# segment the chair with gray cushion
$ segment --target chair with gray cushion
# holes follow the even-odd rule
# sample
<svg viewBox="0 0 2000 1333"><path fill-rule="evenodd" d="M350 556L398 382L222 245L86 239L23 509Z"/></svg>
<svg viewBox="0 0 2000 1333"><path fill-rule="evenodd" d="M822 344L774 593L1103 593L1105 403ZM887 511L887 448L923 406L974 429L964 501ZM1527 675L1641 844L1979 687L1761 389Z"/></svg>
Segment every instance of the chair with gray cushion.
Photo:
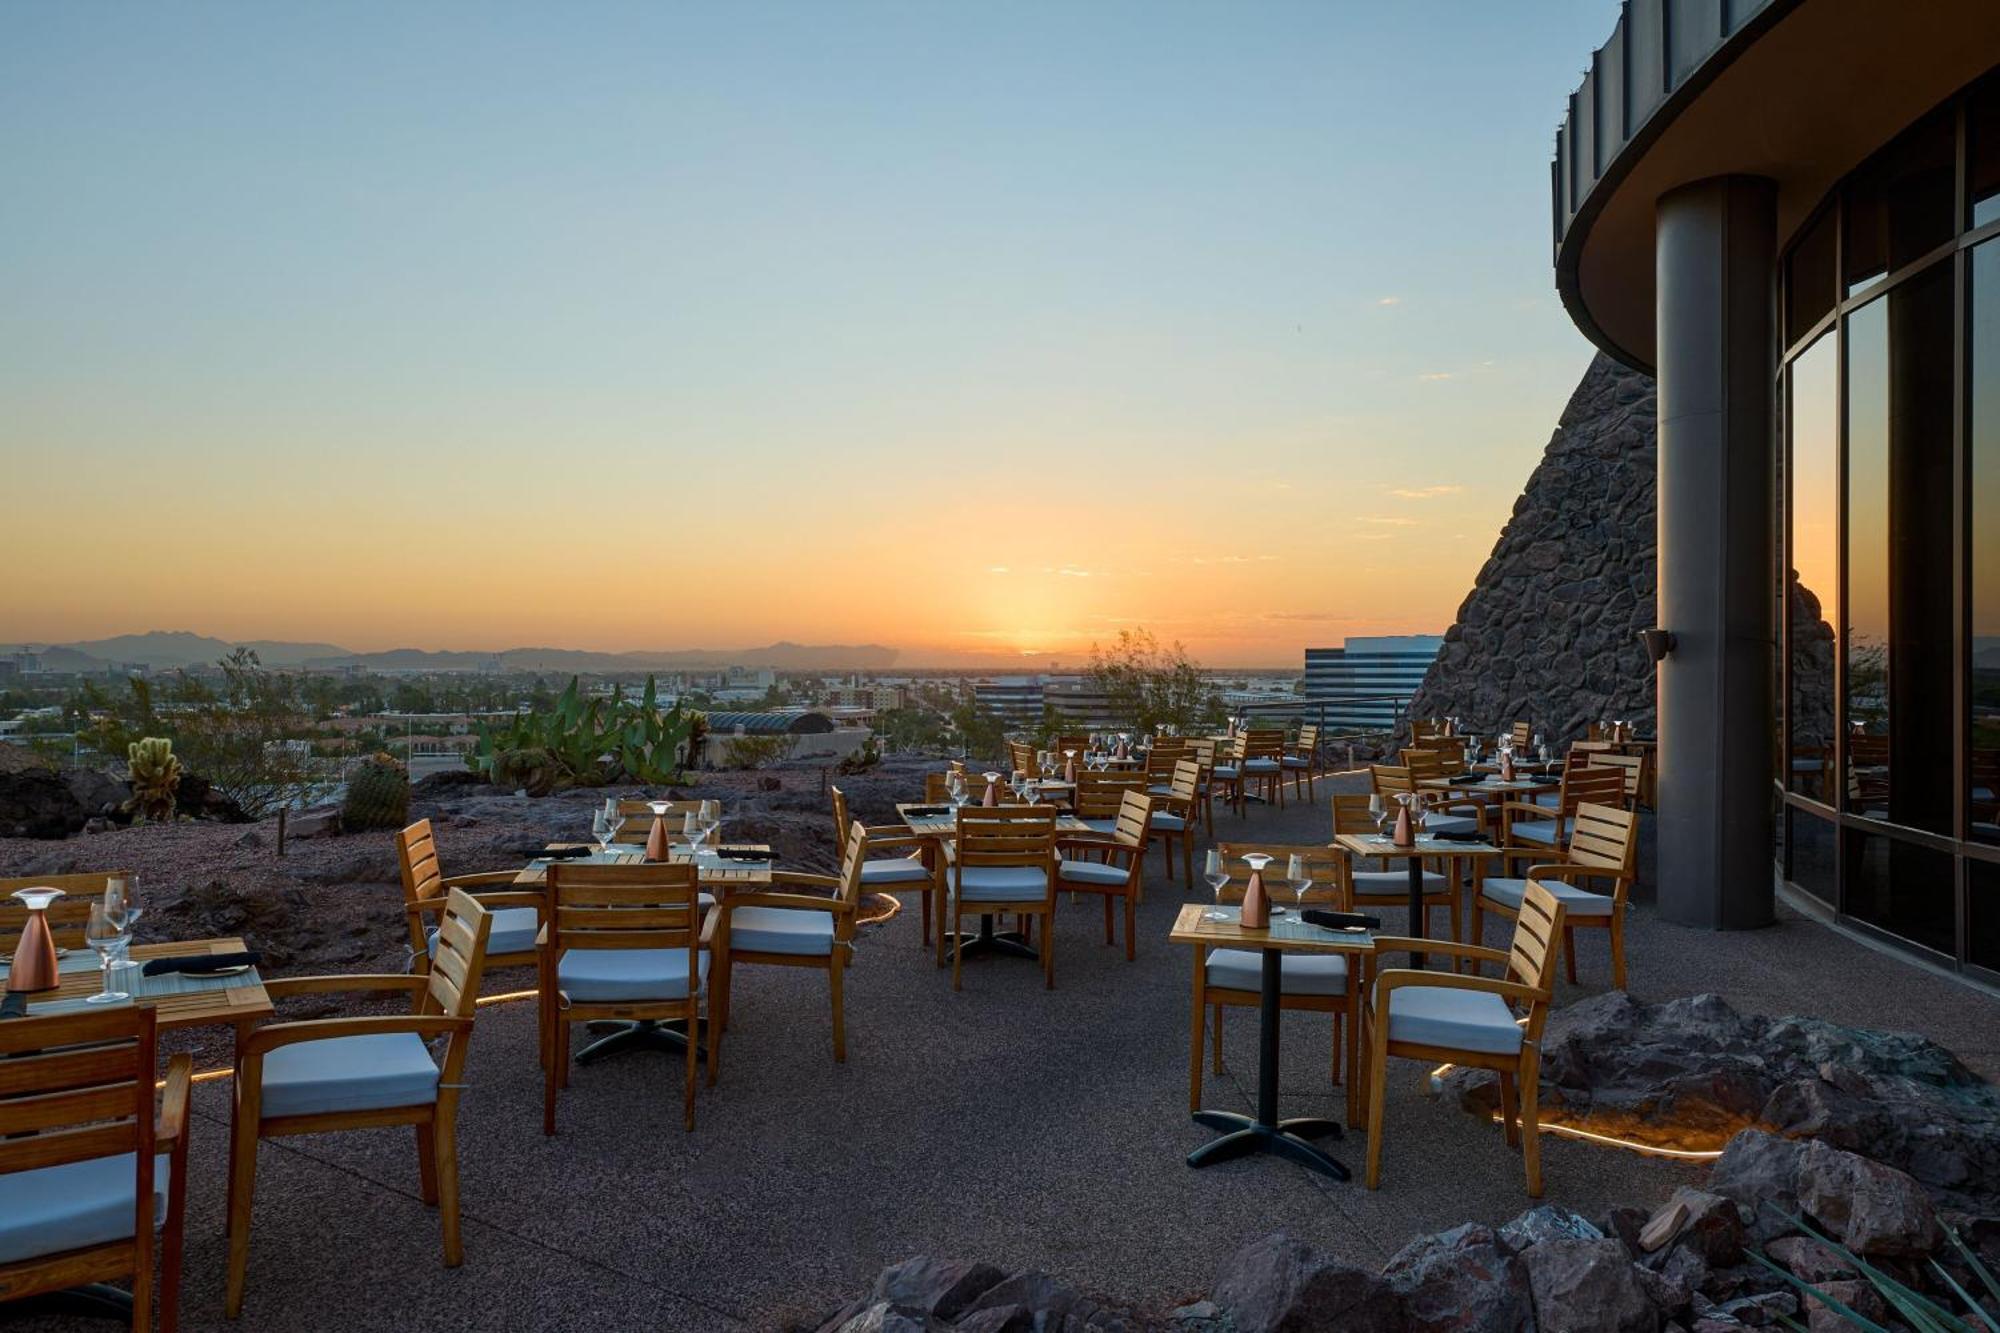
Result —
<svg viewBox="0 0 2000 1333"><path fill-rule="evenodd" d="M1279 729L1252 729L1245 734L1241 762L1241 781L1239 785L1239 814L1254 786L1265 804L1282 810L1285 806L1285 773L1283 763L1286 752L1285 731Z"/></svg>
<svg viewBox="0 0 2000 1333"><path fill-rule="evenodd" d="M1301 727L1296 742L1287 748L1281 761L1285 774L1292 782L1292 794L1310 801L1316 799L1315 781L1325 771L1318 726L1309 724Z"/></svg>
<svg viewBox="0 0 2000 1333"><path fill-rule="evenodd" d="M1560 861L1568 842L1577 809L1584 803L1623 808L1628 779L1623 769L1588 766L1565 766L1557 801L1552 807L1514 800L1500 803L1494 809L1503 846L1508 849L1502 859L1510 873L1524 860L1536 862Z"/></svg>
<svg viewBox="0 0 2000 1333"><path fill-rule="evenodd" d="M1042 922L1039 952L1047 988L1053 988L1053 928L1055 869L1055 810L1048 806L964 806L957 811L946 926L952 937L952 989L960 990L966 938L959 929L966 915L986 918L1014 915Z"/></svg>
<svg viewBox="0 0 2000 1333"><path fill-rule="evenodd" d="M925 858L931 841L912 834L906 824L865 826L867 855L860 865L860 886L865 890L897 894L914 891L920 895L921 927L920 947L930 947L934 898L940 893L939 870ZM830 788L838 844L844 847L853 821L844 792L837 786ZM885 851L893 854L882 856L874 854Z"/></svg>
<svg viewBox="0 0 2000 1333"><path fill-rule="evenodd" d="M415 1129L421 1198L439 1209L446 1267L462 1263L455 1121L482 972L495 914L463 889L450 889L437 929L437 945L424 974L327 976L267 980L264 987L272 999L341 993L403 994L415 1001L411 1013L270 1023L238 1035L234 1065L228 1221L228 1270L225 1310L232 1319L241 1313L246 1280L258 1147L263 1138L407 1125ZM441 1067L429 1043L445 1041Z"/></svg>
<svg viewBox="0 0 2000 1333"><path fill-rule="evenodd" d="M1191 1015L1190 1112L1202 1110L1204 1023L1212 1024L1211 1064L1214 1073L1224 1071L1223 1018L1227 1006L1257 1007L1262 999L1262 954L1255 950L1199 947ZM1286 952L1281 959L1281 1008L1332 1015L1331 1083L1348 1085L1350 1122L1359 1124L1357 1041L1346 1040L1346 1068L1343 1072L1343 1032L1353 1020L1356 977L1351 976L1345 956ZM1324 844L1289 845L1230 843L1216 847L1230 879L1216 892L1219 904L1239 904L1246 890L1250 868L1243 856L1259 853L1273 858L1264 873L1274 902L1289 911L1301 906L1284 877L1291 855L1301 856L1312 882L1302 904L1350 911L1344 854Z"/></svg>
<svg viewBox="0 0 2000 1333"><path fill-rule="evenodd" d="M1386 863L1382 858L1364 858L1374 869L1360 868L1363 858L1356 858L1347 876L1353 910L1407 909L1409 876L1403 862ZM1426 918L1424 933L1430 934L1428 918L1432 908L1446 909L1451 939L1460 938L1462 914L1458 866L1454 857L1425 858L1430 864L1423 870L1423 899ZM1331 797L1333 835L1374 833L1378 830L1367 793L1337 793ZM1442 871L1430 866L1443 865ZM1429 826L1436 829L1435 818Z"/></svg>
<svg viewBox="0 0 2000 1333"><path fill-rule="evenodd" d="M1504 952L1472 945L1409 938L1377 937L1374 957L1400 952L1446 955L1472 964L1472 972L1391 968L1377 973L1363 1016L1369 1047L1367 1188L1379 1187L1386 1106L1386 1062L1390 1056L1497 1071L1506 1144L1522 1151L1530 1197L1543 1194L1538 1139L1539 1044L1551 999L1565 909L1540 883L1530 882L1525 888L1510 949ZM1479 966L1496 963L1504 975L1498 979L1481 975Z"/></svg>
<svg viewBox="0 0 2000 1333"><path fill-rule="evenodd" d="M1135 786L1123 790L1118 817L1109 833L1083 838L1066 838L1060 846L1056 872L1056 891L1094 895L1102 898L1105 945L1114 943L1113 898L1123 898L1127 961L1133 961L1136 955L1135 914L1140 895L1144 856L1156 800ZM1098 860L1082 859L1087 855L1098 855Z"/></svg>
<svg viewBox="0 0 2000 1333"><path fill-rule="evenodd" d="M569 1085L571 1031L577 1022L624 1024L624 1029L598 1041L633 1047L666 1046L684 1057L683 1119L686 1130L693 1130L697 1062L701 1046L701 1015L711 963L707 935L720 914L703 909L694 865L665 863L577 865L552 863L545 886L546 935L539 968L544 1076L544 1133L555 1134L557 1091ZM713 1083L718 1042L708 1044L708 1077Z"/></svg>
<svg viewBox="0 0 2000 1333"><path fill-rule="evenodd" d="M419 976L428 972L437 949L438 930L451 890L460 889L476 897L493 915L486 967L535 966L541 895L538 890L517 888L518 869L451 876L444 876L432 825L428 819L414 822L400 831L396 840L412 968Z"/></svg>
<svg viewBox="0 0 2000 1333"><path fill-rule="evenodd" d="M844 974L851 957L869 834L860 821L849 821L839 877L774 870L769 890L761 886L727 894L722 901L719 925L713 936L713 997L709 1040L714 1066L719 1066L719 1049L730 1019L733 970L737 965L802 967L827 970L831 1003L833 1052L836 1063L845 1061Z"/></svg>
<svg viewBox="0 0 2000 1333"><path fill-rule="evenodd" d="M1201 768L1193 758L1175 762L1163 795L1148 789L1154 799L1148 834L1149 847L1155 840L1162 845L1164 862L1169 880L1174 879L1173 862L1177 843L1187 882L1192 885L1192 846L1201 808Z"/></svg>
<svg viewBox="0 0 2000 1333"><path fill-rule="evenodd" d="M150 1006L124 1005L0 1022L0 1121L8 1130L0 1140L0 1302L99 1283L130 1281L134 1332L153 1328L154 1289L158 1288L159 1328L170 1333L177 1325L185 1209L187 1110L193 1063L186 1053L172 1057L156 1112L156 1011ZM161 1262L155 1274L155 1233L161 1240Z"/></svg>
<svg viewBox="0 0 2000 1333"><path fill-rule="evenodd" d="M1605 928L1609 933L1613 986L1624 990L1627 978L1621 931L1629 890L1635 876L1638 845L1636 813L1616 806L1584 803L1573 813L1568 847L1554 853L1550 861L1532 866L1524 877L1486 876L1473 902L1471 941L1483 945L1483 914L1489 911L1510 917L1517 916L1529 882L1538 883L1566 908L1567 927L1561 944L1568 980L1577 981L1575 931L1584 928ZM1606 892L1585 886L1594 882Z"/></svg>

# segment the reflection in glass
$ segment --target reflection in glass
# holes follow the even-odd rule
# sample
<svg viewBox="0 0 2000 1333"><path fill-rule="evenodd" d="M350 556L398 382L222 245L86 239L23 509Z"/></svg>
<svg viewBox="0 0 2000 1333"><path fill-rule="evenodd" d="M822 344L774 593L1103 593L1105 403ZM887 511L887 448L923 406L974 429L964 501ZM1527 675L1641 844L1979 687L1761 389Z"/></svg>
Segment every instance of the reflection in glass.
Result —
<svg viewBox="0 0 2000 1333"><path fill-rule="evenodd" d="M1848 416L1847 425L1847 580L1844 621L1846 715L1848 728L1846 808L1876 819L1889 819L1889 558L1888 513L1889 478L1888 339L1887 301L1877 300L1850 314L1846 323Z"/></svg>
<svg viewBox="0 0 2000 1333"><path fill-rule="evenodd" d="M1968 116L1968 192L1972 227L1977 228L2000 220L2000 76L1987 77L1972 96Z"/></svg>
<svg viewBox="0 0 2000 1333"><path fill-rule="evenodd" d="M1794 807L1790 813L1788 840L1792 867L1792 882L1815 898L1831 906L1838 905L1835 860L1835 827L1831 822Z"/></svg>
<svg viewBox="0 0 2000 1333"><path fill-rule="evenodd" d="M1970 747L1970 838L2000 844L2000 241L1989 241L1971 251L1972 291L1968 320L1970 403L1969 448L1971 456L1970 589L1971 610Z"/></svg>
<svg viewBox="0 0 2000 1333"><path fill-rule="evenodd" d="M1790 373L1791 473L1791 538L1792 584L1787 595L1791 696L1786 712L1791 730L1790 789L1830 803L1835 796L1826 779L1831 770L1834 721L1834 634L1832 626L1838 587L1836 432L1836 339L1829 333L1794 360Z"/></svg>
<svg viewBox="0 0 2000 1333"><path fill-rule="evenodd" d="M1968 961L2000 972L2000 865L1968 858Z"/></svg>
<svg viewBox="0 0 2000 1333"><path fill-rule="evenodd" d="M1843 292L1856 296L1891 271L1907 266L1955 236L1956 146L1955 112L1947 108L1904 133L1877 154L1849 181L1846 191L1846 244L1843 256Z"/></svg>
<svg viewBox="0 0 2000 1333"><path fill-rule="evenodd" d="M1918 944L1946 953L1955 953L1955 858L1947 853L1889 837L1849 832L1844 867L1847 881L1842 909L1846 914Z"/></svg>

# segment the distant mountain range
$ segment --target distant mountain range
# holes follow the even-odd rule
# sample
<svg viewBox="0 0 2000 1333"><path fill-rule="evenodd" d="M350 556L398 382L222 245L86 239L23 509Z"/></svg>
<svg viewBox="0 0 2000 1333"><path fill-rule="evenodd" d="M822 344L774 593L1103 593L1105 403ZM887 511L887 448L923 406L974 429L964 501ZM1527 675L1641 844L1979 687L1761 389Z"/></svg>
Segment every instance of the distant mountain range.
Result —
<svg viewBox="0 0 2000 1333"><path fill-rule="evenodd" d="M211 665L239 647L253 649L265 666L285 668L357 668L388 671L467 671L497 663L502 670L583 673L688 670L735 665L783 670L883 670L896 662L897 650L881 645L805 645L782 641L765 647L734 650L693 649L613 653L557 648L514 648L496 652L402 649L357 653L329 643L260 640L235 643L186 631L155 631L65 644L19 644L0 646L0 653L29 652L40 655L44 670L89 672L131 663L158 669Z"/></svg>

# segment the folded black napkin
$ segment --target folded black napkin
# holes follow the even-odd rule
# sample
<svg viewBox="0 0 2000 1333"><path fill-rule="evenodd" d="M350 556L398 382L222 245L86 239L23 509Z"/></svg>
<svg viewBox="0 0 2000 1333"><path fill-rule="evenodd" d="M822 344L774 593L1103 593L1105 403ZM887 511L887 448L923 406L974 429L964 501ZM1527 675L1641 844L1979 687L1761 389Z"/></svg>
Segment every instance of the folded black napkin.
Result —
<svg viewBox="0 0 2000 1333"><path fill-rule="evenodd" d="M539 858L551 860L574 859L585 859L593 854L593 848L586 846L557 846L551 845L541 850L538 854Z"/></svg>
<svg viewBox="0 0 2000 1333"><path fill-rule="evenodd" d="M1435 840L1468 843L1482 843L1486 840L1482 833L1475 831L1441 831L1432 835Z"/></svg>
<svg viewBox="0 0 2000 1333"><path fill-rule="evenodd" d="M721 859L752 862L768 862L775 858L771 852L752 849L732 848L718 848L715 854Z"/></svg>
<svg viewBox="0 0 2000 1333"><path fill-rule="evenodd" d="M239 967L255 966L262 960L256 951L156 958L145 962L142 969L143 976L154 976L176 972L191 976L211 975L218 972Z"/></svg>
<svg viewBox="0 0 2000 1333"><path fill-rule="evenodd" d="M904 813L909 816L920 817L937 816L950 813L952 808L947 806L907 806Z"/></svg>
<svg viewBox="0 0 2000 1333"><path fill-rule="evenodd" d="M1486 776L1475 773L1468 773L1454 776L1448 779L1452 785L1476 785L1486 781Z"/></svg>
<svg viewBox="0 0 2000 1333"><path fill-rule="evenodd" d="M1369 929L1378 929L1382 926L1380 918L1366 914L1331 911L1323 909L1307 909L1301 913L1302 920L1310 924L1335 929L1345 929L1357 927Z"/></svg>

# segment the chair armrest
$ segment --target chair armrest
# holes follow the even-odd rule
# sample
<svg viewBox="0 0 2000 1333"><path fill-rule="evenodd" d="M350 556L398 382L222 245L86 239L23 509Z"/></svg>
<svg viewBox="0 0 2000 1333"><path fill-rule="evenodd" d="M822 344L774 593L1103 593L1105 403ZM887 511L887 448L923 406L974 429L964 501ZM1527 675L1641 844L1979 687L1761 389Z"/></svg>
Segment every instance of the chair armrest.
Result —
<svg viewBox="0 0 2000 1333"><path fill-rule="evenodd" d="M1570 882L1583 879L1596 878L1616 879L1621 877L1619 871L1610 868L1568 864L1550 864L1530 866L1524 878L1530 879L1552 879Z"/></svg>
<svg viewBox="0 0 2000 1333"><path fill-rule="evenodd" d="M303 994L378 991L400 991L414 994L429 983L426 977L410 974L365 974L341 975L335 974L266 980L264 987L267 995L274 999Z"/></svg>
<svg viewBox="0 0 2000 1333"><path fill-rule="evenodd" d="M906 845L919 848L927 839L912 832L907 825L897 824L865 827L864 831L871 846L895 846Z"/></svg>
<svg viewBox="0 0 2000 1333"><path fill-rule="evenodd" d="M840 886L840 880L834 876L808 872L779 870L772 873L772 884L784 884L824 888L837 890ZM744 895L731 895L731 901L742 901Z"/></svg>
<svg viewBox="0 0 2000 1333"><path fill-rule="evenodd" d="M1530 803L1508 800L1491 807L1496 811L1506 811L1529 815L1542 819L1557 819L1562 813L1559 808L1541 806Z"/></svg>
<svg viewBox="0 0 2000 1333"><path fill-rule="evenodd" d="M1509 961L1510 954L1499 950L1447 940L1420 939L1411 937L1376 936L1373 941L1375 956L1393 952L1437 953L1504 964Z"/></svg>
<svg viewBox="0 0 2000 1333"><path fill-rule="evenodd" d="M471 1027L473 1020L442 1015L396 1015L339 1018L275 1023L259 1027L238 1042L238 1058L263 1055L281 1046L342 1037L408 1032L427 1038Z"/></svg>
<svg viewBox="0 0 2000 1333"><path fill-rule="evenodd" d="M1398 968L1384 970L1375 975L1378 1006L1386 1004L1388 993L1402 986L1421 986L1486 992L1527 1003L1549 1000L1550 992L1510 981L1488 978L1474 974Z"/></svg>
<svg viewBox="0 0 2000 1333"><path fill-rule="evenodd" d="M731 895L724 903L725 910L732 910L741 906L753 906L828 912L836 915L854 912L854 905L836 898L823 898L807 895L756 891Z"/></svg>
<svg viewBox="0 0 2000 1333"><path fill-rule="evenodd" d="M518 870L502 870L450 876L444 877L440 882L444 887L469 889L474 886L490 884L514 884L522 873Z"/></svg>
<svg viewBox="0 0 2000 1333"><path fill-rule="evenodd" d="M180 1052L170 1059L163 1085L160 1111L156 1123L155 1133L156 1147L179 1148L185 1132L193 1068L192 1055Z"/></svg>
<svg viewBox="0 0 2000 1333"><path fill-rule="evenodd" d="M471 894L480 905L489 909L523 907L540 909L546 905L545 891L534 889L523 889L515 891L485 891ZM447 896L408 901L405 913L415 915L430 912L441 912L449 902Z"/></svg>

